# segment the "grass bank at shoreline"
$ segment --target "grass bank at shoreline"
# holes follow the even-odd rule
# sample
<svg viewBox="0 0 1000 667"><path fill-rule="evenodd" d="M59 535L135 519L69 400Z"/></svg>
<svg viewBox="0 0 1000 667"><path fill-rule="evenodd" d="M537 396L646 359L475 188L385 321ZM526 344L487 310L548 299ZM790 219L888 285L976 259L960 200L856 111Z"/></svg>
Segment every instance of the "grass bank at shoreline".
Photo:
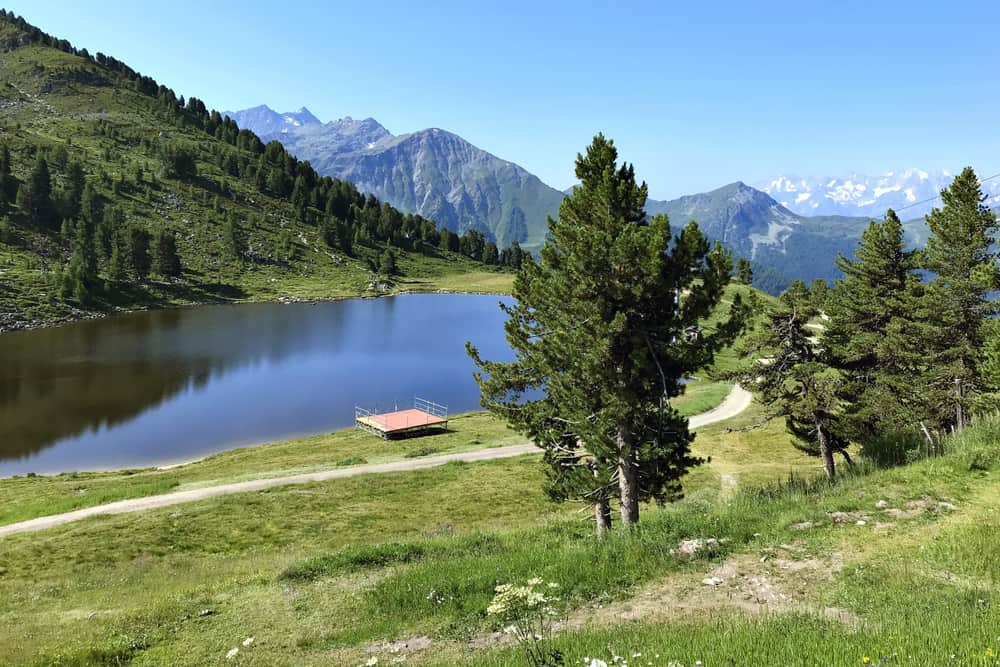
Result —
<svg viewBox="0 0 1000 667"><path fill-rule="evenodd" d="M0 333L64 325L77 321L158 309L223 304L273 302L319 302L425 293L482 294L509 295L512 287L514 274L503 270L486 268L463 258L451 262L416 255L402 257L401 264L407 273L397 277L383 289L372 290L368 283L369 275L352 267L337 267L315 275L292 275L249 272L231 277L232 284L212 284L165 283L150 280L119 303L104 303L100 308L87 310L51 304L42 299L30 303L0 291ZM11 257L4 258L4 249L0 249L0 278L10 275L26 284L44 279L28 264L22 266Z"/></svg>
<svg viewBox="0 0 1000 667"><path fill-rule="evenodd" d="M365 432L353 429L230 450L182 464L151 468L22 476L0 479L0 525L122 500L249 480L280 477L373 463L382 463L410 457L420 457L525 443L524 439L484 411L451 417L448 431L421 437L383 441ZM691 384L686 394L675 401L676 407L687 416L715 408L728 394L730 386L722 383L696 382Z"/></svg>

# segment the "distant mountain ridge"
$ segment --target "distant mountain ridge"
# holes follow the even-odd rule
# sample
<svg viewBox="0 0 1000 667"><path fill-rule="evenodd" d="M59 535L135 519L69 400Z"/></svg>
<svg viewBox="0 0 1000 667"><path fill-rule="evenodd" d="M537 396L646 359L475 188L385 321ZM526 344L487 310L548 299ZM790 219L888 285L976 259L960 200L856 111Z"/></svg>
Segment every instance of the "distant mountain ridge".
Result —
<svg viewBox="0 0 1000 667"><path fill-rule="evenodd" d="M248 127L266 141L276 139L299 158L309 160L319 173L347 180L404 211L418 213L458 232L478 228L503 247L517 240L529 250L538 249L544 240L547 216L557 216L560 203L576 186L560 191L550 187L523 168L476 147L458 135L436 128L395 136L373 118L358 120L348 117L323 124L304 107L297 112L277 113L263 105L243 111L227 113L242 127ZM667 201L649 200L645 208L650 214L667 213L676 229L695 219L709 238L724 242L736 255L752 259L763 288L777 292L793 279L839 278L834 262L838 254L852 255L862 232L872 218L881 218L892 202L931 197L949 183L913 169L899 174L896 182L829 179L825 181L779 178L758 189L739 181L704 193L688 195ZM917 211L907 210L907 237L912 244L923 245L927 231ZM869 190L875 201L862 195ZM922 190L907 179L923 184Z"/></svg>
<svg viewBox="0 0 1000 667"><path fill-rule="evenodd" d="M758 284L772 292L780 290L792 279L810 280L816 278L832 280L841 276L833 263L838 254L852 255L862 232L869 222L868 218L840 216L802 216L790 210L765 193L742 182L736 182L708 192L685 196L669 201L647 200L646 210L650 214L666 213L676 229L694 219L709 238L720 241L733 250L735 255L753 260L757 274L769 273L768 282Z"/></svg>
<svg viewBox="0 0 1000 667"><path fill-rule="evenodd" d="M872 176L856 173L838 177L814 177L780 176L758 185L759 189L769 194L790 210L801 215L837 215L882 217L889 207L900 211L903 218L919 218L929 213L934 206L941 206L937 196L950 184L955 175L946 170L935 171L911 168ZM984 193L996 200L1000 196L1000 179L983 182Z"/></svg>
<svg viewBox="0 0 1000 667"><path fill-rule="evenodd" d="M355 120L349 117L323 124L304 108L295 113L278 113L262 105L248 110L226 113L240 126L253 130L265 141L277 139L294 155L310 162L319 173L351 181L359 188L408 212L418 213L460 233L475 228L505 247L516 241L530 249L539 247L545 238L547 216L556 214L564 195L521 167L477 147L455 134L436 128L395 136L373 119Z"/></svg>

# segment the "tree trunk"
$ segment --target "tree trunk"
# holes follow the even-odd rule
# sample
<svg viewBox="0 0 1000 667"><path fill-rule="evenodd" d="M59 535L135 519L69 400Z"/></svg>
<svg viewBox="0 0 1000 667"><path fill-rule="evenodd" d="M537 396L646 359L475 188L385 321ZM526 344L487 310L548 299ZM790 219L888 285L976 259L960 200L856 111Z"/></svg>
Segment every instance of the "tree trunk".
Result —
<svg viewBox="0 0 1000 667"><path fill-rule="evenodd" d="M835 463L832 450L829 444L826 433L822 425L822 421L817 416L815 423L819 445L820 453L823 463L825 472L828 479L833 480L835 476Z"/></svg>
<svg viewBox="0 0 1000 667"><path fill-rule="evenodd" d="M595 515L596 534L598 538L604 538L611 529L612 519L610 505L607 499L602 499L594 505Z"/></svg>
<svg viewBox="0 0 1000 667"><path fill-rule="evenodd" d="M622 523L626 528L630 528L639 522L639 518L637 469L634 463L633 458L631 435L627 428L619 425L616 441L618 452L618 473L620 496L620 508Z"/></svg>
<svg viewBox="0 0 1000 667"><path fill-rule="evenodd" d="M965 425L965 416L963 406L963 386L961 378L955 378L956 396L956 430L961 431Z"/></svg>
<svg viewBox="0 0 1000 667"><path fill-rule="evenodd" d="M853 467L854 463L852 458L846 450L847 449L839 450L844 459L848 466Z"/></svg>

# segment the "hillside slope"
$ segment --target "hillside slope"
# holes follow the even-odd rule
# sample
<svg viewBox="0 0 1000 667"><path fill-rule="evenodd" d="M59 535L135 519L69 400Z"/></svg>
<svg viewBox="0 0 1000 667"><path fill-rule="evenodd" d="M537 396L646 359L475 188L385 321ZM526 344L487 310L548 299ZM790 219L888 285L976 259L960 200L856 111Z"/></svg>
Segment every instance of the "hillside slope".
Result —
<svg viewBox="0 0 1000 667"><path fill-rule="evenodd" d="M0 24L0 147L9 158L0 161L0 330L130 308L234 299L323 298L436 287L440 279L460 273L489 274L496 270L480 262L483 248L442 237L432 220L403 213L357 191L351 184L317 175L309 165L293 158L276 142L266 146L252 132L242 131L193 97L188 100L111 57L80 51L3 11ZM160 250L173 244L180 261L181 274L171 276L170 263L159 263ZM132 263L131 250L146 243L148 267ZM394 247L394 262L382 262L389 244ZM439 247L468 250L475 260ZM481 278L465 281L473 290Z"/></svg>
<svg viewBox="0 0 1000 667"><path fill-rule="evenodd" d="M458 135L436 128L395 136L373 119L355 120L349 117L323 124L300 112L280 114L260 105L252 109L227 113L241 127L249 128L266 139L279 139L291 153L310 162L321 174L344 179L400 209L432 218L451 230L460 233L470 229L480 230L501 247L507 247L516 241L531 250L539 247L546 234L546 217L556 215L564 195L519 166L478 148Z"/></svg>
<svg viewBox="0 0 1000 667"><path fill-rule="evenodd" d="M816 278L832 280L841 276L833 263L839 253L851 255L869 219L833 216L809 217L795 214L766 194L741 182L736 182L711 191L667 201L648 200L646 209L649 214L666 213L676 226L695 220L709 237L722 242L733 250L735 255L753 260L756 285L771 292L781 291L791 279L810 280Z"/></svg>

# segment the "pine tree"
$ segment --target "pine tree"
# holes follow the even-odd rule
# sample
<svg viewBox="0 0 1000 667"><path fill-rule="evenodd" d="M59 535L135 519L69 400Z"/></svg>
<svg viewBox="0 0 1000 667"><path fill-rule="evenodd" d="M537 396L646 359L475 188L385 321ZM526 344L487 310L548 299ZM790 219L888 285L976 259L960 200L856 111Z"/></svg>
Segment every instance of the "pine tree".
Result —
<svg viewBox="0 0 1000 667"><path fill-rule="evenodd" d="M494 242L491 241L486 243L483 253L482 262L488 265L496 265L499 261L499 254L497 246Z"/></svg>
<svg viewBox="0 0 1000 667"><path fill-rule="evenodd" d="M82 220L70 225L64 224L65 233L72 232L73 238L71 243L72 251L71 260L62 275L61 293L63 297L73 299L83 306L89 305L92 301L98 287L98 273L97 256L92 228L86 221Z"/></svg>
<svg viewBox="0 0 1000 667"><path fill-rule="evenodd" d="M122 226L114 226L112 229L112 243L108 266L109 277L115 282L124 282L128 277L129 266L130 262L129 241L127 230Z"/></svg>
<svg viewBox="0 0 1000 667"><path fill-rule="evenodd" d="M246 242L238 219L235 213L231 213L226 219L223 234L223 240L227 254L233 259L242 261L246 252Z"/></svg>
<svg viewBox="0 0 1000 667"><path fill-rule="evenodd" d="M510 258L509 262L510 266L516 269L520 269L524 261L524 252L518 242L514 241L511 246L510 251Z"/></svg>
<svg viewBox="0 0 1000 667"><path fill-rule="evenodd" d="M309 190L305 178L300 174L295 180L291 197L291 202L297 213L299 220L304 220L309 201Z"/></svg>
<svg viewBox="0 0 1000 667"><path fill-rule="evenodd" d="M379 259L378 272L387 276L391 276L397 273L398 269L397 264L396 251L390 246L384 250Z"/></svg>
<svg viewBox="0 0 1000 667"><path fill-rule="evenodd" d="M983 204L984 198L979 179L971 168L966 167L954 180L950 187L942 192L943 207L932 211L926 218L931 233L922 256L922 267L934 274L926 290L923 311L929 372L926 383L926 410L939 427L963 428L978 394L987 389L980 367L985 321L998 313L997 304L988 297L1000 286L995 248L998 224L995 214Z"/></svg>
<svg viewBox="0 0 1000 667"><path fill-rule="evenodd" d="M916 253L906 250L903 227L895 212L890 209L882 222L872 222L864 232L853 260L840 256L836 265L845 277L836 283L827 300L828 319L822 338L834 365L843 371L843 382L838 393L844 407L842 423L847 437L863 443L881 433L900 431L915 426L921 417L914 412L921 369L916 356L907 352L921 348L918 328L914 320L915 303L921 293L921 285L916 273Z"/></svg>
<svg viewBox="0 0 1000 667"><path fill-rule="evenodd" d="M763 323L743 344L743 354L753 361L735 376L745 387L752 387L769 409L769 418L784 417L788 432L793 436L792 444L803 451L821 457L827 477L831 479L835 476L835 453L840 452L847 461L852 461L847 451L848 442L840 434L836 416L841 406L838 395L842 380L838 371L829 364L823 346L816 340L815 331L806 326L815 314L804 286L795 284L780 297L779 304L768 308Z"/></svg>
<svg viewBox="0 0 1000 667"><path fill-rule="evenodd" d="M83 167L78 161L72 161L69 166L66 177L66 188L63 194L62 213L63 218L77 218L80 214L83 194L86 182Z"/></svg>
<svg viewBox="0 0 1000 667"><path fill-rule="evenodd" d="M43 157L39 156L25 185L21 188L22 198L20 202L31 223L39 227L47 227L53 223L53 207L51 197L52 189L51 178L47 162Z"/></svg>
<svg viewBox="0 0 1000 667"><path fill-rule="evenodd" d="M478 368L476 378L482 392L482 404L545 449L549 494L557 500L573 500L593 505L598 535L610 526L610 502L617 495L623 525L632 526L639 520L639 501L667 502L681 496L680 477L702 461L691 454L688 423L668 402L682 392L681 378L710 362L717 347L733 338L745 310L737 299L730 318L696 341L683 337L684 330L702 320L719 302L731 271L731 257L718 245L712 250L694 222L674 236L665 215L647 219L643 209L647 194L646 184L637 185L632 165L618 166L615 144L598 134L584 156L577 156L576 173L582 184L561 204L558 220L549 220L549 235L538 263L526 258L513 286L514 305L501 307L507 314L506 335L517 356L513 363L484 361L471 343L467 348Z"/></svg>
<svg viewBox="0 0 1000 667"><path fill-rule="evenodd" d="M279 232L275 240L275 255L280 261L289 262L295 259L296 253L296 246L291 231L287 228L282 228Z"/></svg>
<svg viewBox="0 0 1000 667"><path fill-rule="evenodd" d="M818 311L824 311L826 306L829 293L829 286L825 279L817 278L812 281L809 288L811 302L814 309Z"/></svg>
<svg viewBox="0 0 1000 667"><path fill-rule="evenodd" d="M154 245L156 250L155 261L155 271L163 278L175 278L180 276L182 272L181 260L178 253L175 234L171 231L166 229L160 229L156 235Z"/></svg>
<svg viewBox="0 0 1000 667"><path fill-rule="evenodd" d="M138 226L131 226L128 231L128 241L129 263L132 270L140 281L145 280L149 275L151 268L151 260L149 252L150 242L150 235L148 231Z"/></svg>
<svg viewBox="0 0 1000 667"><path fill-rule="evenodd" d="M11 173L11 155L8 147L5 144L0 147L0 212L2 212L10 201L15 198L13 190L16 183Z"/></svg>
<svg viewBox="0 0 1000 667"><path fill-rule="evenodd" d="M741 284L750 285L752 281L752 270L750 261L744 258L737 259L736 277Z"/></svg>

